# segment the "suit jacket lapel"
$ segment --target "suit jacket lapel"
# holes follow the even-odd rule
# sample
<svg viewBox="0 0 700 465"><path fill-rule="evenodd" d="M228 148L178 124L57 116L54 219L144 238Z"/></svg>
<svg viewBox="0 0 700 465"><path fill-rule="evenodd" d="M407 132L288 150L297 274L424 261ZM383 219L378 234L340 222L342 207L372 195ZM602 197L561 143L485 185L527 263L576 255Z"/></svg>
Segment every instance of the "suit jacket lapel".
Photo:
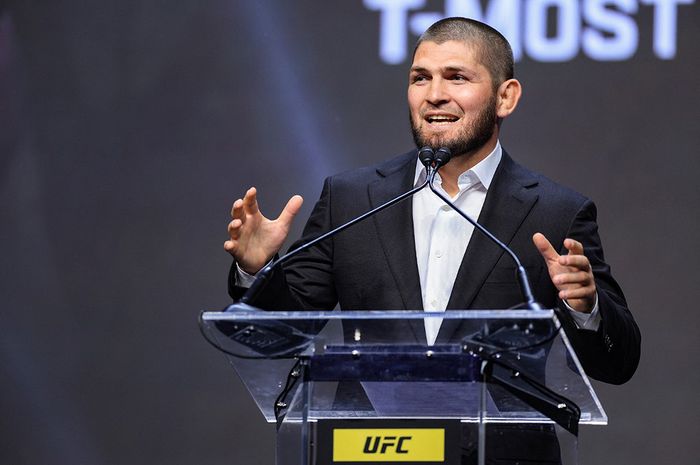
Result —
<svg viewBox="0 0 700 465"><path fill-rule="evenodd" d="M523 173L504 150L503 156L487 194L486 199L478 220L483 225L505 244L509 243L537 201L538 195L532 187L537 184L537 180ZM476 229L472 235L456 278L447 309L468 309L490 273L500 258L505 252Z"/></svg>
<svg viewBox="0 0 700 465"><path fill-rule="evenodd" d="M412 216L412 198L409 198L374 216L373 219L389 270L392 274L402 299L397 305L401 305L403 309L414 310L423 310L422 300L415 248L414 230ZM372 209L396 196L412 188L415 176L416 156L415 150L407 161L397 168L381 168L376 170L381 178L369 184L368 189L369 197ZM410 326L417 341L425 343L425 333L423 319L410 320Z"/></svg>
<svg viewBox="0 0 700 465"><path fill-rule="evenodd" d="M537 184L537 180L520 171L517 166L504 150L503 156L488 192L478 222L485 227L497 238L505 244L509 243L537 201L538 195L535 190L530 188ZM486 279L498 261L505 252L483 234L475 230L472 235L458 272L448 304L447 309L468 309L483 285ZM449 341L459 325L459 320L444 320L439 332L437 341Z"/></svg>

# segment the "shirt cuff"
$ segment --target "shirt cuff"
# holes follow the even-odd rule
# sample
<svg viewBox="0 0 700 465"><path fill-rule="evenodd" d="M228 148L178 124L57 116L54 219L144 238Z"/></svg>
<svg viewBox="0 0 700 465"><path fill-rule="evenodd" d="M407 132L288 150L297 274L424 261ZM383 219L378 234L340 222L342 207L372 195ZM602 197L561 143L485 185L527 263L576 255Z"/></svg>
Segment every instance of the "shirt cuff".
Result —
<svg viewBox="0 0 700 465"><path fill-rule="evenodd" d="M257 276L257 272L254 276L246 272L236 263L236 285L245 288L249 288L253 283ZM262 269L264 269L269 263L265 265Z"/></svg>
<svg viewBox="0 0 700 465"><path fill-rule="evenodd" d="M594 331L597 331L600 325L601 319L598 303L598 296L596 292L594 307L590 313L583 313L575 310L564 300L563 302L565 306L569 311L578 329L582 329Z"/></svg>

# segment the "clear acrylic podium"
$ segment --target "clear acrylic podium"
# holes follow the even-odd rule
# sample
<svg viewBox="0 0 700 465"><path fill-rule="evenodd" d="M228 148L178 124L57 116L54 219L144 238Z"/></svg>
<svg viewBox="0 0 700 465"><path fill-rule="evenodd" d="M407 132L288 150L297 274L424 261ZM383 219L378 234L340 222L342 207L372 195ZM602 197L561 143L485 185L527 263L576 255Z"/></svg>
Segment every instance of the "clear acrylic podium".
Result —
<svg viewBox="0 0 700 465"><path fill-rule="evenodd" d="M561 326L554 310L472 310L437 313L406 311L265 312L239 304L220 312L202 312L201 323L203 335L225 353L267 421L277 424L277 465L300 465L346 463L402 463L397 459L343 459L326 432L328 425L390 425L396 432L396 425L420 425L424 422L441 421L459 428L457 441L445 445L445 460L421 460L414 463L460 463L459 454L473 454L473 463L489 463L491 455L503 454L522 442L519 454L536 454L555 446L561 464L576 464L578 424L606 425L608 419ZM426 343L424 324L424 318L441 318L438 340L432 346ZM543 447L528 439L534 430L544 437ZM364 449L372 444L368 438Z"/></svg>

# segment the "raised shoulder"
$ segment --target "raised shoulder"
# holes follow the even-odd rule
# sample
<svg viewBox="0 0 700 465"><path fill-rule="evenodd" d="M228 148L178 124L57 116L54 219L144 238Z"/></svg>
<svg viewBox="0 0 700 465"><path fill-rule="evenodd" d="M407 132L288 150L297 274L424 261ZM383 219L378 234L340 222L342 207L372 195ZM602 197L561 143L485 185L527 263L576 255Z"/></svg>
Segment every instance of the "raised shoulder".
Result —
<svg viewBox="0 0 700 465"><path fill-rule="evenodd" d="M590 199L578 192L555 181L540 173L531 170L513 160L504 150L502 163L497 172L501 172L504 176L517 183L525 189L535 189L539 196L540 201L547 203L556 202L560 208L577 211L587 204L592 203Z"/></svg>

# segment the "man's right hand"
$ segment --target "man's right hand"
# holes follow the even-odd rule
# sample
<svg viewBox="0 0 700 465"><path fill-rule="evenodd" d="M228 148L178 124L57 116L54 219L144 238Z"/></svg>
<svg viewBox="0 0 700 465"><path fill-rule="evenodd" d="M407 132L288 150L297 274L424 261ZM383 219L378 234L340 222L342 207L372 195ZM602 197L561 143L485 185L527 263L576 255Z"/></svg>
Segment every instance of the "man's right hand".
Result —
<svg viewBox="0 0 700 465"><path fill-rule="evenodd" d="M224 249L232 255L241 269L250 274L255 274L272 259L279 250L287 237L293 219L300 209L304 199L298 195L293 196L289 201L277 219L271 220L262 215L258 207L256 190L253 186L246 193L243 199L237 199L233 204L231 211L232 221L228 224L229 239L224 244Z"/></svg>

